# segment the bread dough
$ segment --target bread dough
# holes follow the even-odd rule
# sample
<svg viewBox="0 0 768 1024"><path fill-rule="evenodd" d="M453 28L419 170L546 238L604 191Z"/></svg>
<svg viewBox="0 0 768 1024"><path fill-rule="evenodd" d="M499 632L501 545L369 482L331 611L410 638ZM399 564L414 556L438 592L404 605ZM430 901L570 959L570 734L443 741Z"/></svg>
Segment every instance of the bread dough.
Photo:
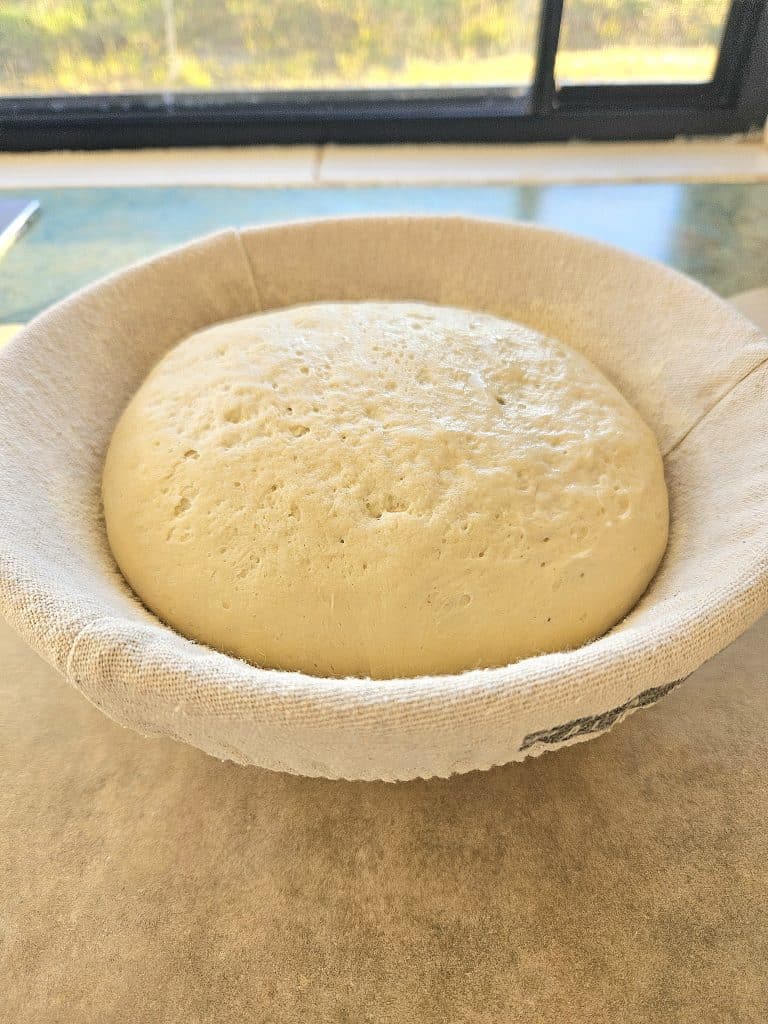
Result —
<svg viewBox="0 0 768 1024"><path fill-rule="evenodd" d="M183 341L159 362L126 408L111 439L104 473L103 496L108 536L116 561L139 598L160 618L185 636L258 665L324 676L403 677L502 665L534 654L570 649L606 632L636 604L658 567L667 542L668 510L662 460L652 431L592 363L568 346L515 323L482 314L415 303L368 302L307 305L215 325Z"/></svg>

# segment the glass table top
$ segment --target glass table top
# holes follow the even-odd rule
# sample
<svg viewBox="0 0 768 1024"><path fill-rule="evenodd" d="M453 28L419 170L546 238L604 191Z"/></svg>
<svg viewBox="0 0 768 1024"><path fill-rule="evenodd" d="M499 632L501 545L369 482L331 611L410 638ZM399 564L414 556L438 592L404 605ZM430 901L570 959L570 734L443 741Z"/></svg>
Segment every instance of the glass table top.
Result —
<svg viewBox="0 0 768 1024"><path fill-rule="evenodd" d="M682 270L723 295L768 284L768 184L716 184L656 183L611 185L334 187L312 188L157 187L14 190L11 195L38 199L41 211L25 233L0 260L0 324L21 323L74 290L132 262L217 229L253 225L320 216L399 213L463 214L487 218L531 221L608 242Z"/></svg>

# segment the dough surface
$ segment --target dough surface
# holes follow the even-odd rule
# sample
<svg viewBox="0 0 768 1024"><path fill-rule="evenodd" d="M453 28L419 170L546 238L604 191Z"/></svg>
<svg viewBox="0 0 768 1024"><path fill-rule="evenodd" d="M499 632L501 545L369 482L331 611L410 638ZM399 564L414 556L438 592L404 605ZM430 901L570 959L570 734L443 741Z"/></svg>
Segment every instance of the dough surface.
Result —
<svg viewBox="0 0 768 1024"><path fill-rule="evenodd" d="M592 363L569 347L517 324L482 314L415 303L368 302L308 305L215 325L178 344L152 371L122 415L111 441L104 470L103 495L109 543L124 576L145 605L178 632L260 666L325 676L402 677L501 665L535 654L573 648L607 631L635 605L658 567L667 542L668 510L662 460L652 431Z"/></svg>

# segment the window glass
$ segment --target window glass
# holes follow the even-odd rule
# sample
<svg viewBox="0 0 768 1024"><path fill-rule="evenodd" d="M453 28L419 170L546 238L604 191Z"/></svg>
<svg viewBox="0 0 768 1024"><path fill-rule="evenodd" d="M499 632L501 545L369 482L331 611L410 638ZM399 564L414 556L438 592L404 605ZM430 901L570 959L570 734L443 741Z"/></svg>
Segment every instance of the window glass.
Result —
<svg viewBox="0 0 768 1024"><path fill-rule="evenodd" d="M6 95L180 91L217 91L499 85L526 88L533 75L539 0L0 0L0 92Z"/></svg>
<svg viewBox="0 0 768 1024"><path fill-rule="evenodd" d="M706 82L712 79L724 26L730 5L729 0L564 0L560 42L555 71L558 85L583 84L681 82Z"/></svg>

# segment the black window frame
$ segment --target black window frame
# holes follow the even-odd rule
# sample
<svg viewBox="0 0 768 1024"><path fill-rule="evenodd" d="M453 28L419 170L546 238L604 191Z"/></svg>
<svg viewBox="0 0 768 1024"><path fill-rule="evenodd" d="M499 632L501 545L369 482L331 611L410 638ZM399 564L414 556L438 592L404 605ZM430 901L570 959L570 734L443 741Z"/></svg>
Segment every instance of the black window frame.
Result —
<svg viewBox="0 0 768 1024"><path fill-rule="evenodd" d="M60 149L126 149L187 146L231 146L269 144L347 144L473 142L499 143L572 140L660 140L681 136L743 133L762 128L768 115L768 0L733 0L726 23L713 81L704 84L590 85L556 87L554 71L564 0L543 0L539 23L536 65L531 89L501 88L350 90L231 93L194 93L21 97L0 98L0 151L40 151Z"/></svg>

